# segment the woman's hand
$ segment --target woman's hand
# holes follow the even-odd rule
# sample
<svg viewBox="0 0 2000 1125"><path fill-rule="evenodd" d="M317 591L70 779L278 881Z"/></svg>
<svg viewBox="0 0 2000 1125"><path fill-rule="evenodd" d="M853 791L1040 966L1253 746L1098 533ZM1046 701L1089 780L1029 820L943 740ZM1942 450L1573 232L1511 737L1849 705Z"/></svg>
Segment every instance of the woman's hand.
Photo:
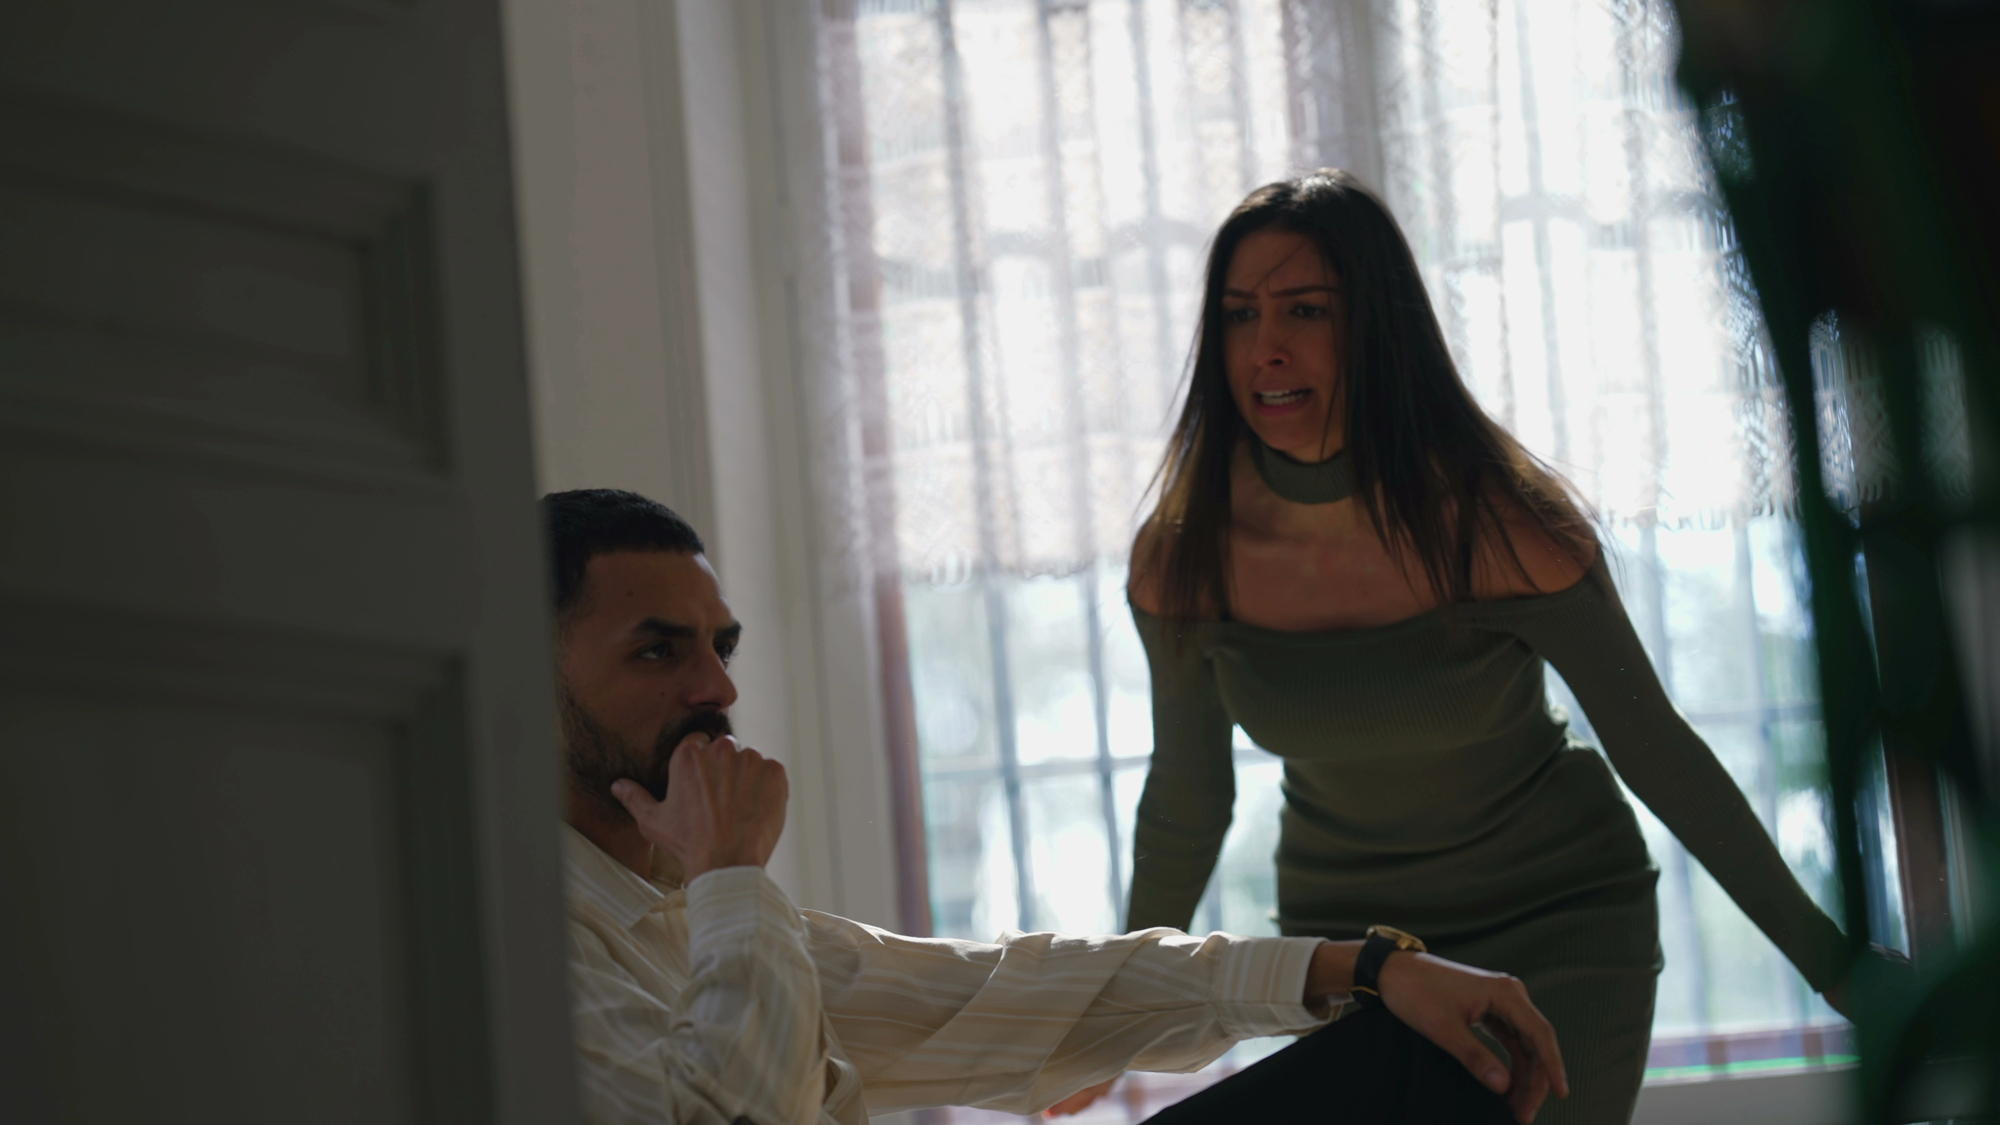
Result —
<svg viewBox="0 0 2000 1125"><path fill-rule="evenodd" d="M1854 1017L1852 994L1850 986L1858 972L1864 971L1863 966L1869 959L1878 963L1871 967L1883 976L1908 983L1914 972L1910 959L1899 951L1871 942L1862 960L1848 976L1830 986L1821 993L1827 1004L1843 1017L1853 1023Z"/></svg>
<svg viewBox="0 0 2000 1125"><path fill-rule="evenodd" d="M1382 1003L1404 1023L1450 1053L1487 1087L1505 1096L1518 1122L1531 1123L1550 1090L1567 1098L1569 1087L1553 1028L1530 1001L1524 984L1512 976L1473 968L1426 953L1392 952L1378 973ZM1512 1073L1473 1032L1475 1025L1500 1042L1511 1057Z"/></svg>
<svg viewBox="0 0 2000 1125"><path fill-rule="evenodd" d="M1118 1076L1100 1083L1080 1090L1050 1106L1042 1112L1045 1119L1075 1114L1093 1104L1111 1090L1118 1080Z"/></svg>

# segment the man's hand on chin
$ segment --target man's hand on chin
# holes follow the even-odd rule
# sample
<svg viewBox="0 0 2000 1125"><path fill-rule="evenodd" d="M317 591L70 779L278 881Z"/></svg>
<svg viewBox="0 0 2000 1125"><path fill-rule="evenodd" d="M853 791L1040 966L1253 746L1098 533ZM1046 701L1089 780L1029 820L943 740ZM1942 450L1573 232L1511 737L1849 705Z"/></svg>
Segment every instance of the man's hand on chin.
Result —
<svg viewBox="0 0 2000 1125"><path fill-rule="evenodd" d="M783 766L742 745L733 736L713 740L697 732L681 742L669 762L666 798L657 802L642 786L626 778L612 783L611 792L631 814L643 839L675 856L690 882L711 870L735 866L765 866L783 829L789 786Z"/></svg>

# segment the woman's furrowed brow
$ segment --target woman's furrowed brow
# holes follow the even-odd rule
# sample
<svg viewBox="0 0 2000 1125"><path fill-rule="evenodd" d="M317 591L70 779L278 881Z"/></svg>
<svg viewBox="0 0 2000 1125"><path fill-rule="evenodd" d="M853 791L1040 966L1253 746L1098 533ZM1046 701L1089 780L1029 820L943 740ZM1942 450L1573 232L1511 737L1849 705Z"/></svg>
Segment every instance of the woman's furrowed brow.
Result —
<svg viewBox="0 0 2000 1125"><path fill-rule="evenodd" d="M1337 285L1315 284L1275 291L1272 296L1284 298L1319 292L1336 293L1341 292ZM1223 296L1241 299L1253 299L1258 295L1251 291L1234 288L1226 288Z"/></svg>

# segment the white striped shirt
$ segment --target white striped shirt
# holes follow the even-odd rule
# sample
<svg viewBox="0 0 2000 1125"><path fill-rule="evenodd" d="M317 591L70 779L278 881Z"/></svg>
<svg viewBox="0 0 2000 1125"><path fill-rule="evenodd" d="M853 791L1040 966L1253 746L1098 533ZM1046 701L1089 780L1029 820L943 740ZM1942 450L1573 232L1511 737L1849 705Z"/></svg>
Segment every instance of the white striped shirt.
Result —
<svg viewBox="0 0 2000 1125"><path fill-rule="evenodd" d="M572 1002L584 1117L597 1125L673 1122L688 1125L862 1125L868 1113L934 1105L974 1105L1016 1113L1034 1113L1072 1092L1130 1069L1185 1071L1205 1066L1238 1039L1310 1031L1328 1016L1301 1003L1316 938L1196 938L1163 927L1123 936L1004 935L998 944L904 937L832 915L798 910L759 867L711 870L681 889L669 878L641 879L565 825Z"/></svg>

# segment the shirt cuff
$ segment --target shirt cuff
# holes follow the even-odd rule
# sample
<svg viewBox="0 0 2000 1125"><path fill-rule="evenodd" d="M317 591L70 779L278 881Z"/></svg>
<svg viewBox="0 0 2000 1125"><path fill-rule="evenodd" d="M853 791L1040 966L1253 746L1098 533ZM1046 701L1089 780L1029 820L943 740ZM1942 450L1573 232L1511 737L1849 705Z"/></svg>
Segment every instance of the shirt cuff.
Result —
<svg viewBox="0 0 2000 1125"><path fill-rule="evenodd" d="M707 871L686 885L686 912L691 953L717 944L752 940L762 928L769 925L795 934L800 926L799 913L781 889L766 876L762 867L738 866Z"/></svg>
<svg viewBox="0 0 2000 1125"><path fill-rule="evenodd" d="M1308 1008L1304 1001L1305 984L1315 951L1323 944L1322 939L1309 937L1253 938L1233 938L1223 954L1215 1000L1223 1024L1232 1037L1247 1038L1292 1034L1313 1030L1329 1022L1331 1011Z"/></svg>

